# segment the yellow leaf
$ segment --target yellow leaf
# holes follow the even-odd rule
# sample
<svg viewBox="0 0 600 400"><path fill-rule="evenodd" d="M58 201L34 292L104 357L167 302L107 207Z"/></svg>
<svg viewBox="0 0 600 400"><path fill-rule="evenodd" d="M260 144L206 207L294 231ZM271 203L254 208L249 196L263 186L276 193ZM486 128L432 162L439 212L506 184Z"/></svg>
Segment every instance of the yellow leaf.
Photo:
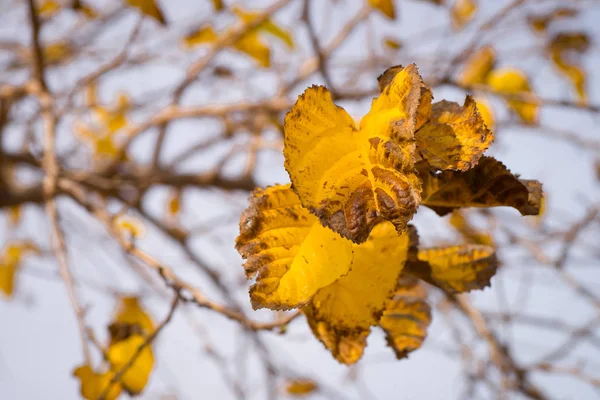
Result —
<svg viewBox="0 0 600 400"><path fill-rule="evenodd" d="M0 255L0 291L2 292L8 297L12 296L14 292L16 276L20 267L23 257L32 253L38 255L40 254L40 249L36 244L30 241L16 241L7 244L3 249Z"/></svg>
<svg viewBox="0 0 600 400"><path fill-rule="evenodd" d="M294 396L302 396L310 394L314 392L318 389L318 385L313 380L309 379L295 379L289 380L286 384L286 389L287 394Z"/></svg>
<svg viewBox="0 0 600 400"><path fill-rule="evenodd" d="M260 38L257 33L247 33L232 46L239 51L248 55L253 58L258 62L261 67L268 68L270 65L270 50L268 46L262 42Z"/></svg>
<svg viewBox="0 0 600 400"><path fill-rule="evenodd" d="M144 389L148 381L154 365L154 356L151 347L145 344L145 338L139 335L133 335L126 339L110 345L108 352L108 359L111 364L111 368L114 373L117 373L126 366L138 351L142 349L137 358L122 376L120 381L124 389L133 395L141 393Z"/></svg>
<svg viewBox="0 0 600 400"><path fill-rule="evenodd" d="M79 379L80 383L80 392L82 397L88 400L97 400L102 396L114 375L113 371L109 371L102 373L97 373L88 365L83 365L78 367L73 371L73 375ZM122 388L119 383L114 383L104 398L106 400L115 400L120 396Z"/></svg>
<svg viewBox="0 0 600 400"><path fill-rule="evenodd" d="M62 8L60 4L58 2L51 0L45 0L41 5L38 10L39 15L45 18L51 17L52 16L56 14Z"/></svg>
<svg viewBox="0 0 600 400"><path fill-rule="evenodd" d="M558 19L569 17L577 16L577 10L575 9L560 7L548 13L540 15L530 16L527 19L530 26L535 33L541 34L545 34L548 28L549 24Z"/></svg>
<svg viewBox="0 0 600 400"><path fill-rule="evenodd" d="M220 11L224 9L224 5L222 0L212 0L213 6L216 11Z"/></svg>
<svg viewBox="0 0 600 400"><path fill-rule="evenodd" d="M552 38L548 47L550 58L557 70L570 80L577 94L579 102L586 104L587 100L586 79L586 74L582 67L578 65L580 61L574 59L573 55L580 55L586 52L589 48L590 44L590 40L587 34L579 32L572 32L568 33L561 33L557 34Z"/></svg>
<svg viewBox="0 0 600 400"><path fill-rule="evenodd" d="M124 93L120 93L115 104L109 108L98 106L94 107L94 112L103 126L107 130L107 134L113 134L127 125L127 119L126 114L131 107L129 97Z"/></svg>
<svg viewBox="0 0 600 400"><path fill-rule="evenodd" d="M4 293L8 297L12 296L14 292L15 280L15 276L18 268L18 264L0 262L0 291Z"/></svg>
<svg viewBox="0 0 600 400"><path fill-rule="evenodd" d="M375 224L383 220L391 221L399 233L404 232L420 201L420 181L414 172L415 141L413 132L426 121L430 111L431 92L424 85L414 65L406 67L391 67L379 79L382 94L372 102L371 110L362 119L357 130L351 116L343 109L333 103L330 92L324 87L315 86L308 88L285 117L284 125L285 133L284 147L285 165L294 187L303 205L319 218L322 224L357 243L364 242Z"/></svg>
<svg viewBox="0 0 600 400"><path fill-rule="evenodd" d="M161 24L166 26L167 24L162 11L157 4L155 0L124 0L126 5L130 6L137 9L144 15L153 18Z"/></svg>
<svg viewBox="0 0 600 400"><path fill-rule="evenodd" d="M170 195L167 202L167 215L171 217L173 217L179 214L181 210L181 191L179 190L174 190Z"/></svg>
<svg viewBox="0 0 600 400"><path fill-rule="evenodd" d="M12 226L14 226L18 225L21 219L22 214L21 210L21 206L15 205L17 206L12 206L8 209L7 214L9 222Z"/></svg>
<svg viewBox="0 0 600 400"><path fill-rule="evenodd" d="M419 250L418 255L419 263L406 263L406 273L414 276L438 287L450 293L460 293L478 289L482 289L490 285L491 278L495 275L498 264L494 248L488 245L466 245L434 248Z"/></svg>
<svg viewBox="0 0 600 400"><path fill-rule="evenodd" d="M116 310L111 327L114 326L111 330L111 342L115 342L130 336L129 332L132 330L137 333L146 336L150 335L154 329L154 325L152 319L145 309L141 306L137 297L130 296L126 296L121 298ZM131 328L131 326L137 326L138 328Z"/></svg>
<svg viewBox="0 0 600 400"><path fill-rule="evenodd" d="M536 124L538 119L538 105L536 99L519 99L511 98L511 95L530 94L532 91L527 76L520 70L513 68L505 68L494 70L488 75L487 82L490 87L500 94L505 95L508 104L517 114L520 118L522 122L529 124Z"/></svg>
<svg viewBox="0 0 600 400"><path fill-rule="evenodd" d="M73 55L73 47L66 41L60 41L50 44L43 49L44 57L44 61L48 64L56 64L60 62L64 61Z"/></svg>
<svg viewBox="0 0 600 400"><path fill-rule="evenodd" d="M208 26L201 27L187 35L185 37L183 40L183 45L187 48L191 48L201 44L212 43L217 39L217 35L212 25L206 25Z"/></svg>
<svg viewBox="0 0 600 400"><path fill-rule="evenodd" d="M386 332L386 339L388 344L394 351L398 359L405 358L411 352L419 348L425 339L427 329L431 321L431 310L426 301L427 290L419 283L417 279L403 275L394 294L387 301L385 309L379 323L380 327Z"/></svg>
<svg viewBox="0 0 600 400"><path fill-rule="evenodd" d="M409 248L411 244L411 235L407 232L399 236L390 222L382 222L375 227L366 242L359 245L353 245L354 256L350 272L333 283L321 289L303 309L313 333L332 353L337 360L346 364L355 363L361 357L371 326L377 325L387 300L394 291L407 258Z"/></svg>
<svg viewBox="0 0 600 400"><path fill-rule="evenodd" d="M486 126L478 111L476 104L471 96L467 96L463 107L456 103L443 100L432 105L431 119L416 132L417 147L421 155L431 167L443 170L452 170L465 171L475 166L483 154L493 141L493 134Z"/></svg>
<svg viewBox="0 0 600 400"><path fill-rule="evenodd" d="M445 171L439 174L430 173L428 166L423 161L417 164L419 175L423 181L422 204L432 209L440 215L445 215L458 208L467 207L490 207L507 206L515 208L523 215L538 215L542 195L541 185L538 181L530 180L520 180L514 175L500 162L490 157L482 157L475 167L465 172Z"/></svg>
<svg viewBox="0 0 600 400"><path fill-rule="evenodd" d="M485 46L472 54L465 63L465 65L458 78L458 83L466 87L486 83L487 76L492 70L496 61L496 53L492 46Z"/></svg>
<svg viewBox="0 0 600 400"><path fill-rule="evenodd" d="M455 0L453 5L451 9L451 16L454 29L459 30L461 29L473 19L478 9L477 0Z"/></svg>
<svg viewBox="0 0 600 400"><path fill-rule="evenodd" d="M137 218L125 215L120 215L115 218L114 223L115 228L116 228L124 233L129 235L134 238L141 238L145 233L145 228L142 222Z"/></svg>
<svg viewBox="0 0 600 400"><path fill-rule="evenodd" d="M463 212L456 210L452 212L449 222L461 235L466 243L475 244L481 244L490 246L494 246L494 241L492 235L488 233L482 232L473 227Z"/></svg>
<svg viewBox="0 0 600 400"><path fill-rule="evenodd" d="M396 13L395 9L394 0L368 0L369 4L380 12L389 19L396 20Z"/></svg>
<svg viewBox="0 0 600 400"><path fill-rule="evenodd" d="M388 48L392 50L398 50L402 48L402 42L394 38L390 37L385 37L383 41L383 44Z"/></svg>
<svg viewBox="0 0 600 400"><path fill-rule="evenodd" d="M475 103L476 101L477 108L482 119L488 129L493 132L495 129L495 118L493 110L491 105L486 99L482 98L476 98Z"/></svg>
<svg viewBox="0 0 600 400"><path fill-rule="evenodd" d="M279 185L263 189L257 189L250 195L250 206L243 214L240 221L240 234L236 240L236 248L247 261L244 266L248 277L257 275L257 280L250 290L251 301L254 308L288 309L299 307L307 303L318 290L330 284L347 273L351 266L352 254L352 243L319 224L314 216L301 206L298 197L294 194L289 185Z"/></svg>
<svg viewBox="0 0 600 400"><path fill-rule="evenodd" d="M271 19L268 18L248 33L251 35L257 31L261 31L272 35L280 40L291 49L294 49L294 44L292 34L288 31L273 23ZM235 6L231 9L244 23L248 24L263 15L261 12L251 12L245 11L239 7Z"/></svg>

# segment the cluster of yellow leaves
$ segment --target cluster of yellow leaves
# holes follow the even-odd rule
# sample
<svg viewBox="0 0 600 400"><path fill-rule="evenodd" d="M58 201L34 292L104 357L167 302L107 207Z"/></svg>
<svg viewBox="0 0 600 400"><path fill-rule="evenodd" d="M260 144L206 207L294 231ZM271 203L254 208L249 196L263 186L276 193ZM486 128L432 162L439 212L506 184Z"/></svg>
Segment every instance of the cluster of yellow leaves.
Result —
<svg viewBox="0 0 600 400"><path fill-rule="evenodd" d="M262 33L269 34L283 42L288 48L293 49L294 45L293 39L291 33L267 18L266 20L255 27L246 31L238 40L230 44L233 49L246 54L258 62L260 66L267 68L271 65L271 51L267 43L264 42L260 35ZM212 25L204 25L187 35L183 40L184 47L191 48L204 44L209 44L215 42L221 37L227 37L231 31L227 30L218 34ZM232 8L233 13L245 24L250 24L255 20L262 17L263 13L246 11L237 6Z"/></svg>
<svg viewBox="0 0 600 400"><path fill-rule="evenodd" d="M154 356L151 348L147 341L148 337L153 333L154 325L150 316L141 306L137 297L122 297L112 322L109 326L110 341L106 355L107 366L96 372L90 365L84 364L74 369L73 375L80 380L82 398L90 400L96 400L103 396L107 400L116 400L124 389L131 396L140 394L146 385L154 365Z"/></svg>
<svg viewBox="0 0 600 400"><path fill-rule="evenodd" d="M4 247L0 256L0 290L4 295L8 297L12 296L14 292L16 276L21 265L24 256L31 254L40 254L40 250L35 243L28 241L19 241L15 242L9 243Z"/></svg>
<svg viewBox="0 0 600 400"><path fill-rule="evenodd" d="M495 68L496 60L496 51L490 46L485 46L471 54L464 67L457 79L458 83L465 87L485 86L504 97L508 105L518 116L522 122L529 124L537 124L539 106L531 88L527 75L522 71L511 67ZM483 104L482 109L486 111L487 115L484 119L488 128L492 128L494 119L492 109L486 106L485 100L480 100L478 104Z"/></svg>
<svg viewBox="0 0 600 400"><path fill-rule="evenodd" d="M374 99L370 109L357 126L347 112L333 103L329 91L320 85L308 88L285 117L284 163L293 184L254 190L250 197L250 205L241 218L236 248L246 260L244 267L248 278L257 277L250 291L252 307L279 310L301 308L313 333L340 363L352 364L361 358L371 327L379 327L386 332L388 343L400 359L421 345L430 321L430 311L420 279L454 294L488 286L497 264L493 247L484 244L418 250L416 232L408 223L421 203L442 215L460 207L513 206L524 214L535 213L541 197L541 187L537 181L521 181L496 160L482 156L494 137L485 125L472 98L468 96L463 106L445 100L431 105L432 96L414 65L391 67L379 77L381 95Z"/></svg>
<svg viewBox="0 0 600 400"><path fill-rule="evenodd" d="M74 125L74 130L79 139L85 142L91 146L93 155L96 160L102 160L111 159L120 154L120 149L117 142L119 131L128 125L127 114L131 107L129 97L124 93L119 94L114 105L110 106L105 106L98 104L96 93L95 85L91 85L87 90L86 97L86 103L91 109L94 120L93 126L88 125L78 122Z"/></svg>

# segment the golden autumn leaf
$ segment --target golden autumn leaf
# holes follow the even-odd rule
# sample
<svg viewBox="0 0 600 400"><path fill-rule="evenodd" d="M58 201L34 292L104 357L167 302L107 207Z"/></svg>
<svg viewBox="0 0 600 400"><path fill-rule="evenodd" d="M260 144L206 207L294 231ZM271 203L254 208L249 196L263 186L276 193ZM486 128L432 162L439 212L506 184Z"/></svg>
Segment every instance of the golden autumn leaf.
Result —
<svg viewBox="0 0 600 400"><path fill-rule="evenodd" d="M369 4L380 12L389 19L396 20L396 12L394 2L394 0L368 0Z"/></svg>
<svg viewBox="0 0 600 400"><path fill-rule="evenodd" d="M8 297L12 296L14 292L16 276L20 268L23 257L29 254L40 254L40 250L36 244L30 241L16 241L7 243L0 254L0 292L1 292Z"/></svg>
<svg viewBox="0 0 600 400"><path fill-rule="evenodd" d="M280 185L256 190L250 195L250 206L243 214L240 221L240 234L236 240L236 248L247 261L244 265L248 278L257 275L256 283L250 288L250 298L254 308L288 309L299 307L307 303L318 290L332 283L349 271L352 260L352 243L320 225L315 217L302 207L298 198L288 185Z"/></svg>
<svg viewBox="0 0 600 400"><path fill-rule="evenodd" d="M471 96L467 96L463 107L454 102L444 101L433 104L430 120L417 131L416 136L418 150L422 157L431 167L443 170L452 170L465 171L475 166L483 154L493 141L493 134L486 126L478 111L476 104Z"/></svg>
<svg viewBox="0 0 600 400"><path fill-rule="evenodd" d="M523 215L538 215L542 196L541 183L534 180L521 180L514 175L500 162L490 157L482 157L475 167L465 172L445 171L439 174L433 173L425 162L417 163L420 178L423 180L422 204L432 209L440 215L445 215L458 208L469 207L491 207L508 206L516 209Z"/></svg>
<svg viewBox="0 0 600 400"><path fill-rule="evenodd" d="M495 129L495 118L493 109L490 103L486 99L482 98L476 98L475 100L479 113L485 124L488 129L493 132Z"/></svg>
<svg viewBox="0 0 600 400"><path fill-rule="evenodd" d="M496 52L492 46L485 46L476 51L467 59L463 68L457 80L459 84L467 87L486 83L487 77L492 70L496 61Z"/></svg>
<svg viewBox="0 0 600 400"><path fill-rule="evenodd" d="M527 19L530 26L532 30L536 33L541 34L545 34L547 30L549 25L553 22L559 19L576 16L578 12L576 9L569 8L565 7L560 7L551 11L551 12L539 15L530 15Z"/></svg>
<svg viewBox="0 0 600 400"><path fill-rule="evenodd" d="M460 234L466 243L475 244L480 244L494 246L493 236L489 233L480 231L474 227L466 216L465 213L460 210L456 210L452 212L449 221L450 225Z"/></svg>
<svg viewBox="0 0 600 400"><path fill-rule="evenodd" d="M7 214L8 220L11 225L14 226L18 225L21 220L22 214L22 206L16 205L17 206L12 206L8 209Z"/></svg>
<svg viewBox="0 0 600 400"><path fill-rule="evenodd" d="M216 11L221 11L224 9L224 5L223 0L212 0L213 6Z"/></svg>
<svg viewBox="0 0 600 400"><path fill-rule="evenodd" d="M61 10L61 6L58 2L51 0L45 0L40 6L37 11L38 11L39 15L45 18L51 17Z"/></svg>
<svg viewBox="0 0 600 400"><path fill-rule="evenodd" d="M473 244L445 247L439 247L419 250L418 255L419 262L407 263L406 268L406 273L423 280L444 290L449 293L461 293L490 286L490 282L496 271L498 264L494 248L490 246Z"/></svg>
<svg viewBox="0 0 600 400"><path fill-rule="evenodd" d="M281 41L290 49L294 49L294 43L292 34L287 30L274 23L270 18L268 18L251 31L261 31L279 39ZM262 16L262 12L252 12L246 11L239 7L236 6L231 9L244 23L248 24Z"/></svg>
<svg viewBox="0 0 600 400"><path fill-rule="evenodd" d="M286 393L292 396L304 396L313 393L319 389L317 383L310 379L300 378L295 378L297 379L292 379L286 382L285 389Z"/></svg>
<svg viewBox="0 0 600 400"><path fill-rule="evenodd" d="M473 19L478 9L477 0L455 0L450 10L452 22L454 29L459 30L461 29Z"/></svg>
<svg viewBox="0 0 600 400"><path fill-rule="evenodd" d="M127 120L126 113L131 109L131 103L128 95L124 93L120 93L117 98L115 104L110 107L96 106L92 109L103 127L107 130L109 134L113 134L127 125Z"/></svg>
<svg viewBox="0 0 600 400"><path fill-rule="evenodd" d="M111 344L130 336L131 332L146 336L150 335L154 329L154 324L149 314L141 305L138 298L133 296L126 296L121 298L118 305L109 330L111 334Z"/></svg>
<svg viewBox="0 0 600 400"><path fill-rule="evenodd" d="M137 9L142 14L155 20L166 27L167 23L162 11L155 0L124 0L125 4L129 6Z"/></svg>
<svg viewBox="0 0 600 400"><path fill-rule="evenodd" d="M351 268L347 274L328 286L321 289L303 309L310 327L315 335L332 353L337 360L346 364L355 363L362 355L371 327L377 325L388 299L397 287L401 272L408 257L409 249L415 240L416 232L406 232L399 236L390 222L382 222L375 227L366 242L352 247L354 255Z"/></svg>
<svg viewBox="0 0 600 400"><path fill-rule="evenodd" d="M183 45L188 48L194 47L198 45L214 42L217 38L217 35L212 25L207 25L198 28L190 33L184 37L183 41Z"/></svg>
<svg viewBox="0 0 600 400"><path fill-rule="evenodd" d="M264 43L256 33L251 34L249 33L240 38L237 42L234 43L233 47L237 50L248 55L258 62L259 65L265 68L270 67L270 50L267 44Z"/></svg>
<svg viewBox="0 0 600 400"><path fill-rule="evenodd" d="M551 38L548 47L548 51L552 62L559 72L569 80L573 86L581 103L587 103L586 74L580 64L582 62L576 58L588 51L590 44L590 40L587 34L580 32L570 32L566 33L562 32L555 35Z"/></svg>
<svg viewBox="0 0 600 400"><path fill-rule="evenodd" d="M504 95L507 99L507 103L518 115L522 122L529 124L536 124L538 119L538 105L536 99L516 99L513 95L531 95L532 92L527 75L518 69L512 68L501 68L503 69L494 70L488 75L487 84L498 93Z"/></svg>
<svg viewBox="0 0 600 400"><path fill-rule="evenodd" d="M392 50L397 50L401 49L403 45L401 41L395 38L388 36L386 36L383 40L383 44L388 48Z"/></svg>
<svg viewBox="0 0 600 400"><path fill-rule="evenodd" d="M386 334L386 340L388 344L394 351L398 359L404 358L411 352L419 348L422 344L426 337L426 332L428 327L431 322L431 309L429 305L426 301L427 292L417 279L403 274L397 287L392 296L388 299L379 324Z"/></svg>
<svg viewBox="0 0 600 400"><path fill-rule="evenodd" d="M415 65L404 68L400 66L388 69L379 79L381 95L373 100L370 110L356 127L353 118L343 109L333 103L330 92L324 87L318 86L309 87L301 96L284 119L285 138L284 143L285 167L303 206L316 215L324 226L357 243L365 242L374 225L383 220L391 221L399 233L404 232L420 201L420 181L414 172L415 146L414 132L424 124L430 113L431 92L423 83Z"/></svg>
<svg viewBox="0 0 600 400"><path fill-rule="evenodd" d="M117 342L111 345L108 350L108 359L111 365L111 369L116 373L120 372L123 368L127 366L131 359L138 353L138 356L128 369L122 375L120 381L124 389L133 394L138 394L143 391L148 381L154 365L154 356L151 347L146 343L146 339L142 335L135 334L125 339Z"/></svg>
<svg viewBox="0 0 600 400"><path fill-rule="evenodd" d="M87 400L97 400L104 394L111 380L115 374L113 371L108 371L101 373L96 372L88 365L83 365L76 368L73 372L73 376L79 379L80 383L80 390L81 396ZM106 400L115 400L120 396L122 389L121 385L118 383L114 383L103 398Z"/></svg>
<svg viewBox="0 0 600 400"><path fill-rule="evenodd" d="M69 58L74 54L74 50L72 46L69 42L65 41L58 41L45 46L43 49L44 60L46 64L53 65L65 61Z"/></svg>
<svg viewBox="0 0 600 400"><path fill-rule="evenodd" d="M260 34L268 34L273 36L281 41L289 48L294 48L294 41L291 33L273 22L270 18L267 19L255 27L247 31L235 42L230 45L233 49L246 54L253 58L261 66L266 68L271 65L271 51L267 43L262 40ZM186 36L183 40L183 46L187 48L192 48L198 45L210 43L214 42L219 36L211 25L207 25L197 29ZM263 15L261 12L250 12L236 6L231 9L239 19L246 24L250 24L255 20ZM229 31L227 30L221 34L226 36Z"/></svg>

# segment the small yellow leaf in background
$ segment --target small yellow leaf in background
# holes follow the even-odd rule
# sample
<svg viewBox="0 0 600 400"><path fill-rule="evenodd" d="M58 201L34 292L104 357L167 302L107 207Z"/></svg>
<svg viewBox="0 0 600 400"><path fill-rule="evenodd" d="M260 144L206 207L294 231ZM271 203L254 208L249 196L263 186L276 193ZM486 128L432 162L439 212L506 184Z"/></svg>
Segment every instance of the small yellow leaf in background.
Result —
<svg viewBox="0 0 600 400"><path fill-rule="evenodd" d="M528 17L528 22L531 28L535 33L540 34L546 34L548 28L551 23L559 19L571 17L576 16L578 12L576 9L568 8L564 7L560 7L555 9L548 13L539 15L532 15Z"/></svg>
<svg viewBox="0 0 600 400"><path fill-rule="evenodd" d="M111 365L111 369L116 373L126 366L137 352L142 349L137 358L122 376L120 381L124 389L133 394L138 394L142 392L148 381L154 365L154 356L149 345L145 345L146 340L143 336L134 334L128 338L111 345L108 351L108 359Z"/></svg>
<svg viewBox="0 0 600 400"><path fill-rule="evenodd" d="M512 68L501 68L503 69L494 70L488 75L487 84L498 93L505 95L508 104L518 115L522 122L529 124L537 124L538 116L538 105L536 99L519 99L511 98L511 95L531 95L532 92L527 75L518 69Z"/></svg>
<svg viewBox="0 0 600 400"><path fill-rule="evenodd" d="M216 11L222 11L224 8L224 4L222 0L212 0L213 6Z"/></svg>
<svg viewBox="0 0 600 400"><path fill-rule="evenodd" d="M39 15L46 18L54 15L62 8L61 6L58 2L51 0L47 0L42 3L38 10Z"/></svg>
<svg viewBox="0 0 600 400"><path fill-rule="evenodd" d="M493 133L486 127L477 109L476 103L471 96L467 96L463 106L446 100L433 104L431 118L416 134L417 146L421 155L431 167L443 170L452 170L465 171L475 166L483 154L493 141Z"/></svg>
<svg viewBox="0 0 600 400"><path fill-rule="evenodd" d="M109 108L98 106L94 107L94 111L103 126L107 129L109 134L112 134L126 126L127 122L126 114L131 108L130 100L127 94L123 93L120 93L115 104Z"/></svg>
<svg viewBox="0 0 600 400"><path fill-rule="evenodd" d="M137 9L144 15L153 18L161 24L166 26L167 24L162 11L157 4L155 0L124 0L126 5L130 6Z"/></svg>
<svg viewBox="0 0 600 400"><path fill-rule="evenodd" d="M45 46L43 50L44 54L44 61L49 64L56 64L60 62L64 61L74 54L72 45L66 41L59 41Z"/></svg>
<svg viewBox="0 0 600 400"><path fill-rule="evenodd" d="M445 215L458 208L469 207L492 207L507 206L515 208L523 215L538 215L542 194L541 185L538 181L530 180L520 180L514 175L500 162L491 157L483 156L475 167L465 172L445 171L439 174L432 174L426 163L421 162L416 165L419 175L423 180L422 204L434 210L439 215Z"/></svg>
<svg viewBox="0 0 600 400"><path fill-rule="evenodd" d="M261 31L269 34L281 40L288 48L293 49L294 45L292 34L278 25L274 23L268 18L253 30ZM236 6L231 9L244 23L248 24L262 16L262 12L248 12Z"/></svg>
<svg viewBox="0 0 600 400"><path fill-rule="evenodd" d="M559 72L563 74L566 78L570 80L577 94L579 102L585 104L587 101L586 78L586 74L577 58L588 51L590 44L590 40L587 34L580 32L570 32L568 33L561 33L557 34L552 37L548 46L548 51L552 62Z"/></svg>
<svg viewBox="0 0 600 400"><path fill-rule="evenodd" d="M133 238L141 238L145 233L145 227L141 221L137 218L125 215L120 215L115 218L114 222L114 226L123 233L129 235Z"/></svg>
<svg viewBox="0 0 600 400"><path fill-rule="evenodd" d="M402 48L402 42L395 38L389 36L384 38L383 43L386 47L392 50L398 50Z"/></svg>
<svg viewBox="0 0 600 400"><path fill-rule="evenodd" d="M476 13L478 9L477 0L455 0L450 12L451 12L452 23L455 30L460 30L474 18Z"/></svg>
<svg viewBox="0 0 600 400"><path fill-rule="evenodd" d="M287 381L285 389L288 394L294 396L302 396L310 394L319 389L317 383L310 379L296 378L298 379L294 379Z"/></svg>
<svg viewBox="0 0 600 400"><path fill-rule="evenodd" d="M369 4L380 12L389 19L395 20L396 16L396 12L394 2L394 0L368 0Z"/></svg>
<svg viewBox="0 0 600 400"><path fill-rule="evenodd" d="M171 192L167 200L166 214L168 218L173 218L180 214L181 210L181 190L178 189Z"/></svg>
<svg viewBox="0 0 600 400"><path fill-rule="evenodd" d="M21 219L22 215L22 214L21 210L22 206L15 205L17 206L12 206L8 209L7 214L9 223L13 226L14 226L18 225Z"/></svg>
<svg viewBox="0 0 600 400"><path fill-rule="evenodd" d="M87 400L98 400L104 393L111 380L114 376L114 372L110 371L102 373L97 373L88 365L83 365L78 367L73 371L73 375L79 379L80 383L80 390L81 396ZM121 385L119 383L115 383L106 394L105 400L115 400L120 396L122 389Z"/></svg>
<svg viewBox="0 0 600 400"><path fill-rule="evenodd" d="M489 245L468 245L434 248L419 250L418 257L421 262L412 265L407 264L407 273L436 286L450 293L460 293L478 289L482 289L490 285L491 278L495 275L498 264L494 248Z"/></svg>
<svg viewBox="0 0 600 400"><path fill-rule="evenodd" d="M264 43L257 34L247 34L242 37L234 44L234 48L243 53L248 55L257 61L260 66L267 68L271 66L270 59L270 50L267 44Z"/></svg>
<svg viewBox="0 0 600 400"><path fill-rule="evenodd" d="M153 332L154 326L152 319L146 310L141 305L138 297L132 296L126 296L121 298L117 307L113 320L113 324L115 323L125 325L138 325L140 329L138 330L145 335L149 335Z"/></svg>
<svg viewBox="0 0 600 400"><path fill-rule="evenodd" d="M212 25L207 25L199 28L190 33L184 37L183 41L184 47L191 48L201 44L212 43L217 39L217 35Z"/></svg>
<svg viewBox="0 0 600 400"><path fill-rule="evenodd" d="M397 288L392 297L388 299L385 309L379 323L380 327L386 332L386 339L388 344L394 351L398 359L405 358L411 352L419 348L422 344L426 337L426 332L428 327L431 322L431 310L426 301L427 291L415 278L408 276L403 276L400 281Z"/></svg>
<svg viewBox="0 0 600 400"><path fill-rule="evenodd" d="M399 233L403 232L415 212L420 200L420 179L415 175L413 162L415 153L414 132L428 117L430 110L431 93L424 85L416 67L412 65L405 68L399 66L388 69L380 78L381 95L372 102L371 110L361 120L359 130L355 125L353 118L343 109L333 103L330 92L326 88L318 86L309 87L301 96L284 119L285 138L284 145L285 166L302 204L318 217L322 224L356 243L364 242L377 222L388 220L394 224Z"/></svg>
<svg viewBox="0 0 600 400"><path fill-rule="evenodd" d="M40 248L34 243L30 241L19 241L15 242L9 243L4 247L0 256L0 291L8 297L12 296L14 292L16 276L21 265L23 257L29 254L33 254L40 255Z"/></svg>
<svg viewBox="0 0 600 400"><path fill-rule="evenodd" d="M496 53L492 46L485 46L476 51L466 60L465 65L458 78L458 83L466 87L486 83L487 77L492 70L496 61Z"/></svg>
<svg viewBox="0 0 600 400"><path fill-rule="evenodd" d="M482 119L488 129L493 132L495 129L495 118L492 106L486 99L482 98L476 98L475 101L480 115Z"/></svg>

